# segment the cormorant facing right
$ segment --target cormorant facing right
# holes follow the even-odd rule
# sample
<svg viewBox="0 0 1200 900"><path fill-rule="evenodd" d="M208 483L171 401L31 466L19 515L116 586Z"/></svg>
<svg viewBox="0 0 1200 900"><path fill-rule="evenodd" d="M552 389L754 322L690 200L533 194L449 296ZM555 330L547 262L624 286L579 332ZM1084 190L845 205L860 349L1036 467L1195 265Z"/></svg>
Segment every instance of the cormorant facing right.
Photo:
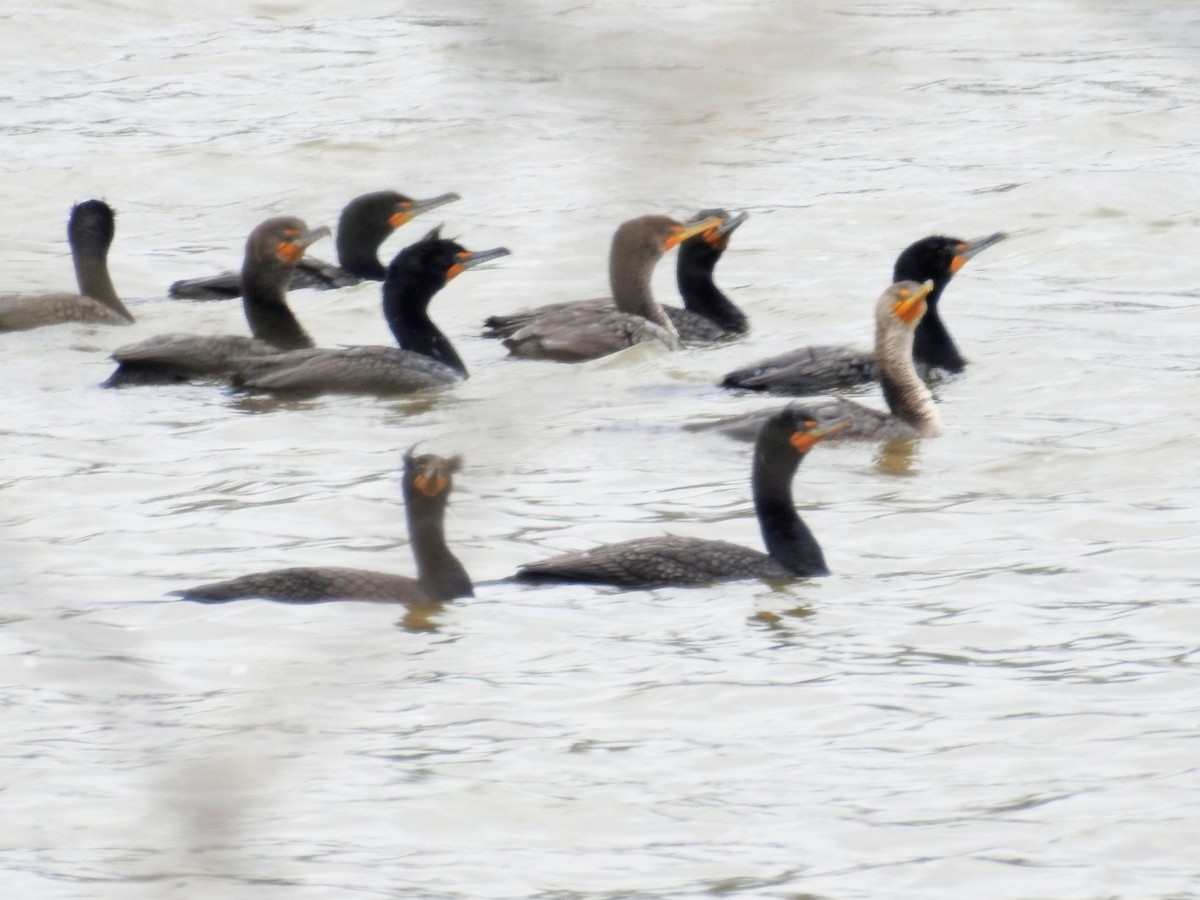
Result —
<svg viewBox="0 0 1200 900"><path fill-rule="evenodd" d="M721 209L707 209L698 213L684 224L691 225L706 220L717 220L716 224L680 242L677 256L676 279L684 307L661 305L662 310L670 320L682 342L689 344L711 343L745 333L749 327L749 319L714 282L713 271L727 247L731 235L749 217L745 211L735 216ZM612 310L612 301L610 298L554 303L527 312L488 317L484 337L507 338L537 318L551 314L564 315L571 309L579 316L586 307L597 317Z"/></svg>
<svg viewBox="0 0 1200 900"><path fill-rule="evenodd" d="M582 582L632 588L649 588L673 585L685 586L748 578L791 579L829 574L819 545L794 508L791 481L802 459L815 443L838 432L849 423L837 420L822 421L804 405L794 404L773 414L760 430L754 451L752 485L755 507L767 553L722 541L673 536L646 538L605 545L520 566L516 578L527 581Z"/></svg>
<svg viewBox="0 0 1200 900"><path fill-rule="evenodd" d="M391 262L382 290L384 315L399 347L370 346L306 349L253 358L241 365L233 381L249 389L304 396L331 393L389 396L453 384L468 377L467 369L452 344L428 316L428 305L439 290L457 275L484 262L510 255L505 247L472 253L453 240L441 238L437 227L422 240L401 250Z"/></svg>
<svg viewBox="0 0 1200 900"><path fill-rule="evenodd" d="M178 383L192 378L232 374L237 362L245 357L272 354L280 351L315 346L286 303L286 286L293 270L309 245L330 233L327 226L311 229L299 218L286 216L269 219L257 226L247 240L242 280L246 287L243 299L244 312L253 336L169 334L150 338L139 343L118 348L112 355L119 365L103 386L110 387L133 385Z"/></svg>
<svg viewBox="0 0 1200 900"><path fill-rule="evenodd" d="M600 358L645 341L658 341L673 351L683 347L674 325L652 295L650 282L653 269L664 253L690 237L720 225L723 221L715 216L686 226L666 216L649 215L630 220L620 225L613 236L609 258L609 275L612 303L573 302L552 304L510 317L493 317L484 324L501 334L510 334L503 342L512 355L525 358L577 362Z"/></svg>
<svg viewBox="0 0 1200 900"><path fill-rule="evenodd" d="M913 346L914 361L923 377L928 377L931 370L938 369L951 373L961 372L966 364L940 317L938 305L942 293L952 278L967 261L1007 237L1003 232L969 241L940 236L927 237L912 244L901 253L894 266L893 282L933 280L934 288L927 299L928 309L917 328ZM788 352L726 375L721 386L796 396L813 395L878 380L874 354L842 347L812 346Z"/></svg>
<svg viewBox="0 0 1200 900"><path fill-rule="evenodd" d="M919 376L913 361L913 335L927 309L927 299L933 289L933 282L928 280L922 285L910 281L893 284L882 293L876 304L875 353L876 368L888 409L886 413L860 404L844 397L821 397L804 401L807 407L820 421L833 420L844 421L848 425L832 438L836 440L908 440L939 435L942 429L941 420L930 390ZM771 410L761 410L733 418L686 426L689 431L715 430L738 440L753 440L763 422L773 414Z"/></svg>
<svg viewBox="0 0 1200 900"><path fill-rule="evenodd" d="M448 193L427 199L415 200L394 191L380 191L361 195L346 205L340 215L335 236L338 266L307 256L300 260L292 275L288 290L310 289L329 290L356 285L365 280L383 281L386 271L378 256L379 247L395 230L421 214L460 199L457 193ZM219 275L176 281L169 288L169 296L180 299L209 300L237 298L243 292L240 273L226 272Z"/></svg>

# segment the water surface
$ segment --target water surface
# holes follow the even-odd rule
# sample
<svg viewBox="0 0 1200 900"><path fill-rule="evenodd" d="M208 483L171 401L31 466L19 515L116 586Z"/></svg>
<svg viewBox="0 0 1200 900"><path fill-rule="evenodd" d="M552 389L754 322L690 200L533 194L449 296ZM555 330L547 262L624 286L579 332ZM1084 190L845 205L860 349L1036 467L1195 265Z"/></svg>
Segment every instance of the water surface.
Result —
<svg viewBox="0 0 1200 900"><path fill-rule="evenodd" d="M10 894L23 897L473 897L1185 898L1196 892L1198 544L1196 224L1200 11L1193 3L716 2L692 4L214 2L185 11L140 0L78 0L1 15L5 288L62 289L72 283L63 227L71 202L100 195L119 210L113 277L140 321L127 330L71 327L0 336L5 402L0 508L6 570L0 660L7 691L0 860ZM349 197L386 187L423 197L455 189L465 199L438 212L467 247L510 246L514 256L452 282L434 308L473 373L470 382L435 398L261 403L206 386L103 392L114 346L159 332L243 332L239 307L163 300L168 282L237 265L248 229L279 212L331 225ZM745 446L680 432L684 422L776 403L714 388L722 372L807 341L868 344L872 305L900 248L929 232L971 237L1001 229L1012 238L971 262L948 290L942 309L972 366L937 389L947 434L900 457L869 447L817 447L799 473L796 493L836 575L779 589L762 583L631 593L497 584L520 562L592 544L667 531L757 544ZM751 211L717 273L755 324L744 342L672 355L644 348L584 367L518 362L477 334L485 314L604 292L608 236L622 219L654 211L682 217L714 204ZM480 594L421 621L381 606L186 605L164 597L183 584L276 566L323 563L412 572L396 478L400 453L416 442L466 459L447 526ZM386 341L375 284L292 297L297 313L322 344ZM384 245L388 255L436 222L417 220ZM669 263L655 277L661 297L673 292Z"/></svg>

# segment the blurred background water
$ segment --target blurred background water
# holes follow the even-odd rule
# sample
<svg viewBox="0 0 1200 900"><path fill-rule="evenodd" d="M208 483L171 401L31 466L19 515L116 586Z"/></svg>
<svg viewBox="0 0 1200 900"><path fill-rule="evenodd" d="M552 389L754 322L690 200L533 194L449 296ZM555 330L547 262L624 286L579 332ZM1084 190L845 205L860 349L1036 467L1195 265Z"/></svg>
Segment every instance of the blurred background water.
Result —
<svg viewBox="0 0 1200 900"><path fill-rule="evenodd" d="M152 4L142 0L68 0L0 13L4 290L71 287L64 223L72 202L104 196L119 212L110 268L139 321L128 330L76 326L0 336L3 596L0 662L6 687L0 865L9 897L840 898L1195 897L1200 693L1196 651L1200 482L1192 421L1197 405L1200 8L1189 0L978 2L497 3L485 0ZM931 232L970 237L1001 229L1012 236L959 273L942 306L971 368L936 389L947 433L898 458L869 446L818 446L799 472L796 496L836 575L779 589L760 583L634 593L489 584L428 620L367 604L193 606L163 597L174 587L276 566L317 563L413 572L396 479L400 453L411 445L464 456L447 530L471 574L489 582L552 552L665 531L758 544L744 446L680 430L682 423L780 402L722 392L713 385L729 369L806 342L870 344L872 305L903 246ZM508 245L514 256L453 282L433 310L468 362L472 380L437 397L263 403L208 386L104 392L112 348L158 332L243 332L240 304L166 301L170 281L238 266L246 233L265 216L289 212L330 226L351 196L388 187L416 196L461 192L440 220L471 249ZM645 348L581 367L516 362L477 334L486 314L604 293L608 237L623 219L651 212L683 217L712 205L751 211L716 274L754 323L745 341L672 355ZM292 304L320 344L387 342L374 283L330 294L297 292ZM437 221L412 223L384 245L385 258ZM662 299L674 294L670 256L654 278Z"/></svg>

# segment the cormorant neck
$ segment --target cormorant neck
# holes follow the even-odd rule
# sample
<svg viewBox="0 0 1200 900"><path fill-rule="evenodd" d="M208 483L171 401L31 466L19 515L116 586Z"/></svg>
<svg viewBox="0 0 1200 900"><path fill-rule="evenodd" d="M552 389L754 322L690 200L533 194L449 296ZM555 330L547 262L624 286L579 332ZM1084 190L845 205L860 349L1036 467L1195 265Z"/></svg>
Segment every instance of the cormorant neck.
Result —
<svg viewBox="0 0 1200 900"><path fill-rule="evenodd" d="M336 249L339 265L348 272L364 280L384 281L387 270L378 257L378 250L387 235L382 235L377 238L373 235L367 235L358 230L341 225L338 230L336 241Z"/></svg>
<svg viewBox="0 0 1200 900"><path fill-rule="evenodd" d="M107 248L78 248L73 250L73 260L79 292L103 304L131 322L135 319L118 296L107 267L106 256Z"/></svg>
<svg viewBox="0 0 1200 900"><path fill-rule="evenodd" d="M643 263L632 262L615 253L610 256L610 285L615 306L622 312L640 316L660 326L672 339L672 349L682 348L674 325L653 296L650 284L651 273L658 257L654 257Z"/></svg>
<svg viewBox="0 0 1200 900"><path fill-rule="evenodd" d="M412 548L417 567L417 580L430 601L441 601L473 596L473 587L468 573L446 543L444 532L445 495L432 498L415 496L412 490L406 500L407 519Z"/></svg>
<svg viewBox="0 0 1200 900"><path fill-rule="evenodd" d="M910 425L924 436L934 436L942 431L941 420L931 393L918 374L914 361L914 333L894 319L890 325L877 324L875 353L877 373L888 408L893 416Z"/></svg>
<svg viewBox="0 0 1200 900"><path fill-rule="evenodd" d="M740 333L747 331L748 320L744 313L723 293L713 280L715 261L710 265L688 260L682 251L677 268L677 284L686 309L704 317L729 332Z"/></svg>
<svg viewBox="0 0 1200 900"><path fill-rule="evenodd" d="M431 320L428 314L428 305L441 286L419 282L411 283L394 277L385 283L383 290L383 309L385 318L398 344L401 348L427 356L456 370L464 377L469 376L466 367L450 341Z"/></svg>
<svg viewBox="0 0 1200 900"><path fill-rule="evenodd" d="M816 540L795 509L792 494L792 480L803 456L786 443L786 438L769 434L766 428L756 444L752 480L754 503L767 552L773 559L798 576L811 576L828 574L823 554Z"/></svg>
<svg viewBox="0 0 1200 900"><path fill-rule="evenodd" d="M953 373L960 373L965 367L966 361L961 355L954 341L940 317L938 303L946 284L938 283L927 299L927 311L916 327L913 349L913 355L916 361L926 368L941 368Z"/></svg>
<svg viewBox="0 0 1200 900"><path fill-rule="evenodd" d="M314 347L315 343L303 328L286 303L286 285L291 275L291 267L282 272L272 269L263 272L256 266L245 266L242 271L244 312L253 336L283 350L301 349Z"/></svg>

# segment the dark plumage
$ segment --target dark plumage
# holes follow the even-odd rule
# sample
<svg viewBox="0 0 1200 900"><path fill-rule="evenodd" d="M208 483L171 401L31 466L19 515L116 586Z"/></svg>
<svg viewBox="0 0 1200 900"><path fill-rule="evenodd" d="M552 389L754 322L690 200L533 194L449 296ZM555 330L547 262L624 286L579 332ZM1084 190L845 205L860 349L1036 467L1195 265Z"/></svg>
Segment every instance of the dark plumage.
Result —
<svg viewBox="0 0 1200 900"><path fill-rule="evenodd" d="M713 271L726 249L731 235L749 216L743 212L733 217L723 209L701 210L685 224L690 225L716 218L719 223L682 241L677 254L676 279L684 307L661 305L682 342L690 344L710 343L745 333L749 327L748 317L714 284ZM597 298L592 300L555 303L527 312L487 318L485 324L487 337L509 337L541 315L561 311L590 309L593 316L611 311L614 302L609 298Z"/></svg>
<svg viewBox="0 0 1200 900"><path fill-rule="evenodd" d="M685 307L663 306L682 340L686 344L705 344L744 334L749 330L749 318L716 284L713 273L716 265L723 256L733 232L749 218L746 212L733 216L721 208L701 211L688 221L689 225L714 217L721 219L721 224L691 237L681 243L677 255L676 282Z"/></svg>
<svg viewBox="0 0 1200 900"><path fill-rule="evenodd" d="M968 260L1006 237L1003 233L996 233L970 242L939 236L927 237L912 244L901 253L894 266L893 280L922 282L932 279L934 287L927 300L928 310L918 326L913 343L914 361L923 377L933 370L960 373L966 364L940 317L938 305L942 293L954 275ZM873 353L840 347L815 346L800 348L725 375L722 386L796 396L817 394L876 380L878 376Z"/></svg>
<svg viewBox="0 0 1200 900"><path fill-rule="evenodd" d="M248 389L308 396L325 393L392 395L452 384L468 377L467 369L451 343L428 316L428 305L438 291L461 272L487 261L509 255L505 247L471 253L453 240L443 239L436 228L422 240L402 250L391 262L382 290L384 315L400 347L363 346L343 348L299 350L249 359L235 377L235 383Z"/></svg>
<svg viewBox="0 0 1200 900"><path fill-rule="evenodd" d="M175 383L199 377L209 377L232 374L236 360L314 345L286 303L286 285L293 269L309 245L330 233L325 226L310 230L302 220L294 217L276 217L263 222L252 231L247 241L242 276L246 289L243 299L244 311L253 336L168 334L153 337L139 343L118 348L112 355L119 366L105 383L105 387Z"/></svg>
<svg viewBox="0 0 1200 900"><path fill-rule="evenodd" d="M839 431L847 423L836 421L821 422L805 406L793 405L772 415L759 432L754 454L752 485L755 507L767 553L726 542L674 536L637 539L566 554L520 567L516 578L529 581L565 581L615 585L628 588L647 588L671 585L693 585L748 578L787 579L828 574L823 554L811 532L797 513L792 498L792 478L808 450L817 442Z"/></svg>
<svg viewBox="0 0 1200 900"><path fill-rule="evenodd" d="M444 515L453 484L453 476L460 468L460 458L444 458L430 454L415 456L411 450L404 457L403 493L411 545L417 567L417 578L372 571L339 567L303 567L274 570L172 592L185 599L206 602L220 602L255 598L296 603L342 600L396 602L409 605L431 604L474 595L472 585L465 569L446 544L444 533Z"/></svg>
<svg viewBox="0 0 1200 900"><path fill-rule="evenodd" d="M656 340L673 350L682 346L673 324L651 294L650 281L654 267L665 252L690 237L720 225L723 220L710 218L684 226L667 216L641 216L623 223L614 234L609 257L609 275L612 301L555 303L511 316L491 317L484 323L494 336L506 335L504 342L513 356L568 362L578 362L602 357L642 342Z"/></svg>
<svg viewBox="0 0 1200 900"><path fill-rule="evenodd" d="M358 196L344 207L338 221L335 242L339 266L306 256L297 263L286 290L308 289L329 290L356 285L366 280L383 281L386 271L378 256L379 247L395 230L423 213L460 199L459 194L449 193L423 200L414 200L395 191L379 191ZM169 288L169 296L180 299L207 300L231 299L242 295L243 287L240 273L226 272L219 275L176 281Z"/></svg>
<svg viewBox="0 0 1200 900"><path fill-rule="evenodd" d="M886 289L876 303L875 354L877 372L888 408L886 413L857 403L844 397L805 400L806 408L821 421L838 420L848 423L833 439L874 441L912 439L935 436L941 432L941 421L930 391L915 370L912 348L914 331L927 311L927 299L933 288L932 280L921 285L911 282L899 282ZM764 422L775 413L771 410L761 410L728 419L684 427L691 431L714 430L738 440L753 440Z"/></svg>
<svg viewBox="0 0 1200 900"><path fill-rule="evenodd" d="M107 255L115 233L115 214L108 204L100 200L88 200L73 206L68 224L68 235L79 293L31 293L0 296L0 331L19 331L71 322L112 325L128 325L135 319L117 295L107 267Z"/></svg>

